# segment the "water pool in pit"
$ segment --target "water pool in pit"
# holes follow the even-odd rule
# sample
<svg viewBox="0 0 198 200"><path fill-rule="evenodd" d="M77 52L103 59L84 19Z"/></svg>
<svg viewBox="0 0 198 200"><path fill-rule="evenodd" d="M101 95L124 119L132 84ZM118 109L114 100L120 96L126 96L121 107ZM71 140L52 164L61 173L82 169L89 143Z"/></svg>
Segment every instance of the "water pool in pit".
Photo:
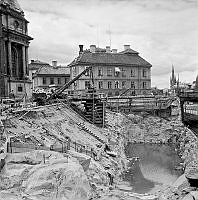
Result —
<svg viewBox="0 0 198 200"><path fill-rule="evenodd" d="M177 167L181 161L181 159L175 151L173 146L157 144L137 144L129 143L126 148L126 154L128 158L139 157L139 159L131 159L129 164L129 168L123 175L123 180L129 183L132 192L141 193L153 193L159 191L175 182L178 177L183 173L182 170L176 170L176 166Z"/></svg>

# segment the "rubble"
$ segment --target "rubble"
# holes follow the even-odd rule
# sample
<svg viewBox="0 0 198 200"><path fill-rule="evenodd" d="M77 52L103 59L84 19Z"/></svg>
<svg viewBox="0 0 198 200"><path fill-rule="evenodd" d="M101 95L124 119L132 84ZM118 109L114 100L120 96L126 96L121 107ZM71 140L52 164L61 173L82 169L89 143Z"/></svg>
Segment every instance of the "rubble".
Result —
<svg viewBox="0 0 198 200"><path fill-rule="evenodd" d="M71 169L76 169L79 173L73 174L75 180L81 183L85 181L83 188L76 189L76 194L75 198L68 191L68 198L54 198L56 199L81 199L77 194L87 194L85 198L94 199L152 199L156 198L155 194L147 194L140 196L131 192L131 188L121 179L122 172L127 169L128 161L125 154L125 147L128 142L141 143L166 143L175 143L175 149L182 158L184 162L182 166L184 167L191 161L197 159L197 139L191 131L182 124L179 116L172 117L169 121L155 116L145 115L141 116L133 114L126 115L121 113L115 113L108 110L106 114L107 124L105 128L99 128L87 122L71 110L67 105L60 104L47 106L36 109L30 108L28 111L24 110L13 113L2 120L4 127L1 135L3 139L0 147L6 152L6 143L10 138L15 139L22 144L26 144L44 147L50 149L51 145L59 145L69 138L73 141L87 147L92 148L96 156L91 158L88 154L80 151L78 152L73 149L68 150L63 154L50 151L31 150L31 153L5 154L6 164L0 176L5 178L1 184L0 197L6 199L21 199L20 195L16 195L19 190L23 191L24 198L35 199L41 194L46 195L36 186L42 186L42 182L39 177L44 168L47 173L51 173L50 165L54 165L61 177L68 173L60 167L59 162L65 166L71 163L77 167ZM177 199L178 196L184 197L186 193L182 190L189 188L189 184L182 180L182 181L161 191L156 195L163 199ZM83 162L90 159L89 169L84 171L81 165ZM52 152L53 158L49 163L46 158L45 165L42 157L44 151L47 158ZM114 174L113 185L110 185L110 180L108 176L109 170ZM68 184L62 178L60 196L65 189L62 184ZM18 177L24 177L32 171L32 176L24 178L21 184ZM49 193L51 182L47 182L45 175L42 180L46 182ZM13 170L12 175L9 167L17 166L16 170ZM54 189L59 183L52 183ZM67 187L66 190L71 190L70 186ZM14 155L18 155L15 160ZM11 158L11 164L8 163ZM32 169L38 169L38 172ZM10 176L13 178L11 182ZM44 166L40 168L37 166Z"/></svg>

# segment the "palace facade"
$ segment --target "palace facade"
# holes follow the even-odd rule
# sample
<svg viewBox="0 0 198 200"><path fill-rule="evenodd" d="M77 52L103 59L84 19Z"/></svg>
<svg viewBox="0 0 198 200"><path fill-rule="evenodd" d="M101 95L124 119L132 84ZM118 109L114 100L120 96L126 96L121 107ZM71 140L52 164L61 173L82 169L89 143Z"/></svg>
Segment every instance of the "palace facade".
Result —
<svg viewBox="0 0 198 200"><path fill-rule="evenodd" d="M25 95L30 96L31 94L30 90L31 86L31 82L28 76L28 49L30 42L33 38L28 35L28 22L25 18L23 11L16 0L1 0L0 3L0 97L4 97L8 96L11 91L15 94L16 97L22 97Z"/></svg>

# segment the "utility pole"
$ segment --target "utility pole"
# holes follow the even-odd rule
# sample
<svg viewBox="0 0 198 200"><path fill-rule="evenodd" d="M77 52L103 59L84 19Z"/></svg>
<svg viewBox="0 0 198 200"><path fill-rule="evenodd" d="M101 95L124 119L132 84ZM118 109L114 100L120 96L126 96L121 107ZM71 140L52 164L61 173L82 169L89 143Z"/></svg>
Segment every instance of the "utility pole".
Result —
<svg viewBox="0 0 198 200"><path fill-rule="evenodd" d="M0 12L0 97L5 97L5 83L4 70L5 72L4 65L4 44L3 37L2 22L2 15Z"/></svg>

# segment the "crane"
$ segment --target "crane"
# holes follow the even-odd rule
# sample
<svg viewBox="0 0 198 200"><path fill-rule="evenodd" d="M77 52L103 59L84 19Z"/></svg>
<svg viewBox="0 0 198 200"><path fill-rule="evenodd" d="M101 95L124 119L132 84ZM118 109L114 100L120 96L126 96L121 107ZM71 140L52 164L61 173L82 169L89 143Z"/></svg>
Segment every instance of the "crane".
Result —
<svg viewBox="0 0 198 200"><path fill-rule="evenodd" d="M46 102L54 98L59 95L65 90L72 84L77 80L88 71L93 68L90 66L88 67L74 78L67 83L62 86L62 87L57 90L46 99Z"/></svg>

